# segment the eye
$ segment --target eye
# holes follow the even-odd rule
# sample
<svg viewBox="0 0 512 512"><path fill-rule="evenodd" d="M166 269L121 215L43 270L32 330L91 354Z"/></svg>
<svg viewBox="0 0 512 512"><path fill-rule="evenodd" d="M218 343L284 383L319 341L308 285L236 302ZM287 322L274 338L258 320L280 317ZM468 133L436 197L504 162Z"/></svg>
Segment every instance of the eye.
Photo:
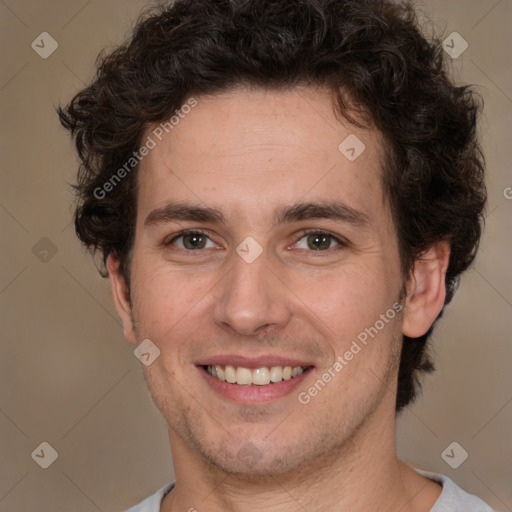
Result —
<svg viewBox="0 0 512 512"><path fill-rule="evenodd" d="M328 232L316 230L310 230L303 233L299 239L295 244L298 249L309 251L322 252L326 252L337 247L341 248L347 246L348 242L343 239ZM174 246L181 250L190 251L197 251L199 250L218 247L205 232L197 230L185 230L175 235L169 240L164 242L164 246Z"/></svg>
<svg viewBox="0 0 512 512"><path fill-rule="evenodd" d="M348 244L343 240L328 232L311 230L307 232L301 237L297 243L299 249L316 251L320 251L324 252L337 246L345 246ZM333 241L335 243L334 247L332 245ZM301 241L305 240L305 242Z"/></svg>
<svg viewBox="0 0 512 512"><path fill-rule="evenodd" d="M175 236L170 240L165 242L165 246L176 245L179 249L188 250L198 250L208 248L215 248L216 246L205 233L201 231L192 230L188 230L180 233ZM211 245L207 246L209 240Z"/></svg>

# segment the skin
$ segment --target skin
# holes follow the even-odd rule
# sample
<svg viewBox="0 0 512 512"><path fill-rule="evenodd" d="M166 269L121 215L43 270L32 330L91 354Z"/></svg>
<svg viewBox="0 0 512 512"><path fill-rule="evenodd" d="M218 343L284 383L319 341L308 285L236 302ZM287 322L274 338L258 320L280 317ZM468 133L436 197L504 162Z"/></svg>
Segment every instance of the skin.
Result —
<svg viewBox="0 0 512 512"><path fill-rule="evenodd" d="M108 265L115 303L124 325L125 337L135 345L148 338L161 350L160 357L142 369L153 398L167 422L177 481L175 489L163 500L161 510L252 511L256 508L271 511L429 511L442 491L439 485L423 477L397 459L395 440L395 405L397 372L402 333L415 338L426 332L441 310L445 297L444 280L450 249L444 242L433 246L418 260L407 283L401 273L396 231L381 183L382 136L374 128L358 129L334 114L329 93L308 87L285 91L237 89L214 96L197 98L198 104L143 160L139 168L136 231L132 255L130 291L119 271L119 260L110 255ZM237 403L216 392L202 375L197 362L219 354L286 357L304 360L313 366L293 392L281 398L257 403ZM298 401L298 393L309 389L360 334L396 303L405 284L406 293L402 309L306 406ZM336 219L316 218L273 224L274 209L300 202L340 201L363 215L367 222L358 225ZM147 225L149 213L174 200L222 210L226 223L169 219ZM337 147L351 133L365 143L365 150L355 161L349 161ZM264 250L254 262L248 264L235 250L247 236L253 237ZM318 250L304 229L324 230L347 241L346 246L328 238L322 250ZM191 236L172 241L182 229L201 229L207 237L202 249L190 249ZM249 447L255 457L250 464L238 455Z"/></svg>

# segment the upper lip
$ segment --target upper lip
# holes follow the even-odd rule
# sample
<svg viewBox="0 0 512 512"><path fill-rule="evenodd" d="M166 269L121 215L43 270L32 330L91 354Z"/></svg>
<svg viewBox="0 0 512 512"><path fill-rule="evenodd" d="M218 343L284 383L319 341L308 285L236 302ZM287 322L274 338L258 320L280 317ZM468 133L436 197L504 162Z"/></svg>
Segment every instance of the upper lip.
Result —
<svg viewBox="0 0 512 512"><path fill-rule="evenodd" d="M222 366L231 365L235 367L242 367L252 369L276 366L309 367L314 365L312 363L301 359L297 359L284 356L263 355L256 357L251 357L242 355L230 354L224 354L220 355L215 355L201 360L196 363L197 366L209 366L220 365Z"/></svg>

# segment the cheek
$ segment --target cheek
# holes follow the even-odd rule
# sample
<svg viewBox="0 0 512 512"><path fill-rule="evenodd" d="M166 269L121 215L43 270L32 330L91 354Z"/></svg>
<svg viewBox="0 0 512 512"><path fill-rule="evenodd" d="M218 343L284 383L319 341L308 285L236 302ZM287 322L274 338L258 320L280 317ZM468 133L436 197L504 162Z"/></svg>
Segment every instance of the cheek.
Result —
<svg viewBox="0 0 512 512"><path fill-rule="evenodd" d="M193 276L178 269L170 269L166 263L161 261L152 261L148 258L140 265L134 258L133 267L133 292L134 314L140 336L152 337L163 342L179 324L190 323L192 318L197 318L198 314L204 316L205 305L208 304L209 292L218 280L210 273L197 273Z"/></svg>
<svg viewBox="0 0 512 512"><path fill-rule="evenodd" d="M357 335L364 328L374 324L377 319L391 307L397 297L397 282L385 270L385 265L376 258L371 261L348 264L335 270L331 269L311 273L306 277L295 277L290 286L301 300L298 304L303 303L315 313L329 328L330 336L342 334L341 338L345 340Z"/></svg>

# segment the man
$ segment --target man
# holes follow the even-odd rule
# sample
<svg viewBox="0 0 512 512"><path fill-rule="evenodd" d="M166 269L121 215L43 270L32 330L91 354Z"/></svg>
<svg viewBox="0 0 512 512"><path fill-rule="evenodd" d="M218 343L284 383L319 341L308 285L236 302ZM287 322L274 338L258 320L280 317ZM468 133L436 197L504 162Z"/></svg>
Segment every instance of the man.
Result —
<svg viewBox="0 0 512 512"><path fill-rule="evenodd" d="M432 327L453 294L458 277L472 263L480 235L485 196L483 161L475 135L478 106L469 88L453 86L445 74L440 45L421 36L411 6L385 1L343 0L181 0L139 21L131 40L101 61L96 80L60 112L62 124L73 133L82 163L77 189L79 201L75 218L77 234L88 247L102 252L126 338L136 346L153 399L168 423L176 480L129 511L375 511L488 511L492 509L445 477L413 469L396 458L395 415L415 398L419 373L433 369L425 349Z"/></svg>

